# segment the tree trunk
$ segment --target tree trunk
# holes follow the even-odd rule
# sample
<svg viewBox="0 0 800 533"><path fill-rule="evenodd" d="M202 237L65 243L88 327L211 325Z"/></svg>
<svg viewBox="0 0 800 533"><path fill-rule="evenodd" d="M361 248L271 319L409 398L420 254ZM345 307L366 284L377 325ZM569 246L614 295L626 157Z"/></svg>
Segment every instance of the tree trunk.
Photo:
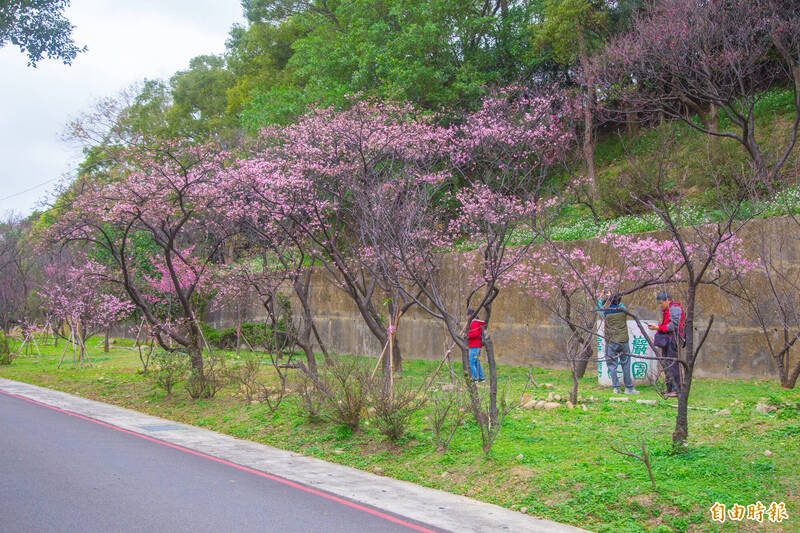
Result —
<svg viewBox="0 0 800 533"><path fill-rule="evenodd" d="M190 337L191 345L186 347L192 368L203 380L205 379L203 359L203 348L199 328L196 324L191 324L191 330Z"/></svg>
<svg viewBox="0 0 800 533"><path fill-rule="evenodd" d="M400 345L397 338L396 333L393 337L392 355L393 367L393 372L397 374L402 374L402 358L400 350Z"/></svg>
<svg viewBox="0 0 800 533"><path fill-rule="evenodd" d="M686 372L686 377L683 381L678 397L678 405L675 428L673 434L673 443L676 445L683 445L686 441L688 437L688 402L690 389L692 369Z"/></svg>
<svg viewBox="0 0 800 533"><path fill-rule="evenodd" d="M110 345L110 341L109 337L110 333L109 327L105 329L104 346L104 353L109 353Z"/></svg>
<svg viewBox="0 0 800 533"><path fill-rule="evenodd" d="M315 376L317 373L317 365L313 349L312 330L312 326L310 310L308 307L304 307L303 312L303 319L302 330L298 332L297 344L302 348L305 354L309 371Z"/></svg>
<svg viewBox="0 0 800 533"><path fill-rule="evenodd" d="M493 342L489 334L484 333L484 348L486 353L488 366L489 380L490 389L489 394L489 415L492 426L496 426L499 422L499 411L497 405L497 394L498 390L497 383L496 361L493 346Z"/></svg>
<svg viewBox="0 0 800 533"><path fill-rule="evenodd" d="M325 345L323 342L314 322L312 320L312 330L315 336L315 338L323 354L325 361L326 365L331 365L332 361Z"/></svg>
<svg viewBox="0 0 800 533"><path fill-rule="evenodd" d="M318 371L316 362L311 343L307 344L303 344L302 348L306 356L308 369L312 375L317 375Z"/></svg>
<svg viewBox="0 0 800 533"><path fill-rule="evenodd" d="M719 114L718 105L711 103L710 108L708 122L708 127L710 131L715 132L719 132ZM715 136L712 136L712 139L719 139Z"/></svg>
<svg viewBox="0 0 800 533"><path fill-rule="evenodd" d="M594 135L593 112L595 96L595 89L592 83L586 85L583 110L584 118L583 151L583 155L587 170L587 178L590 184L590 195L593 202L597 200L597 195L595 175L594 152ZM580 62L586 70L589 64L588 51L583 32L579 30L578 34Z"/></svg>
<svg viewBox="0 0 800 533"><path fill-rule="evenodd" d="M575 372L572 372L572 387L570 393L570 401L573 405L577 405L578 392L579 386L579 381L577 376ZM585 364L584 367L585 370Z"/></svg>
<svg viewBox="0 0 800 533"><path fill-rule="evenodd" d="M587 369L589 360L591 359L592 353L592 345L590 342L589 345L583 349L583 352L579 358L575 363L574 367L575 369L573 373L577 379L583 378Z"/></svg>
<svg viewBox="0 0 800 533"><path fill-rule="evenodd" d="M694 353L694 319L696 287L690 282L688 287L686 304L684 308L685 318L685 330L686 346L681 348L679 339L677 340L678 348L678 360L682 360L687 364L684 366L679 364L680 380L678 399L678 405L675 428L673 434L673 445L684 445L688 437L688 404L693 374L693 369L697 354Z"/></svg>
<svg viewBox="0 0 800 533"><path fill-rule="evenodd" d="M295 342L300 345L306 356L309 371L315 376L317 373L317 365L313 349L312 333L314 334L321 347L326 358L326 362L329 362L327 353L316 331L313 321L309 299L309 290L311 275L311 271L309 270L303 274L295 278L293 282L293 287L295 294L300 302L302 311L302 330L298 332ZM273 327L277 325L279 314L273 314L276 321Z"/></svg>
<svg viewBox="0 0 800 533"><path fill-rule="evenodd" d="M795 386L797 381L800 376L800 362L799 360L790 374L788 367L788 356L789 354L787 349L786 358L786 363L781 373L781 388L788 389L793 389Z"/></svg>

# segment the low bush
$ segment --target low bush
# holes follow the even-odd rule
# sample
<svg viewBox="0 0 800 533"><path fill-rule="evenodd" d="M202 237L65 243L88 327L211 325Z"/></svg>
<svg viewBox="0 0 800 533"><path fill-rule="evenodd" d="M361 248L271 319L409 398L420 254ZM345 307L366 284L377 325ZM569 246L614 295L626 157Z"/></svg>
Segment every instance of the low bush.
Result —
<svg viewBox="0 0 800 533"><path fill-rule="evenodd" d="M446 384L440 389L430 391L426 419L431 430L431 440L438 450L446 450L456 431L464 422L469 413L469 399L460 383Z"/></svg>
<svg viewBox="0 0 800 533"><path fill-rule="evenodd" d="M345 426L355 433L359 430L362 416L366 407L369 372L363 361L351 358L337 357L328 364L320 368L318 374L308 374L313 388L309 393L315 396L314 401L321 405L320 415L331 422Z"/></svg>
<svg viewBox="0 0 800 533"><path fill-rule="evenodd" d="M262 391L263 386L259 379L262 367L261 361L258 355L248 352L242 359L234 364L229 365L226 369L225 374L229 382L237 385L240 393L246 401L250 402Z"/></svg>
<svg viewBox="0 0 800 533"><path fill-rule="evenodd" d="M184 378L188 370L189 366L188 356L183 352L178 351L170 352L160 351L153 355L153 362L155 367L155 371L150 373L153 384L164 390L168 397L171 396L174 386Z"/></svg>
<svg viewBox="0 0 800 533"><path fill-rule="evenodd" d="M310 375L304 372L299 372L293 380L292 385L298 395L300 412L302 416L312 422L318 422L323 420L322 412L324 407L325 400L323 396L318 392L314 381Z"/></svg>
<svg viewBox="0 0 800 533"><path fill-rule="evenodd" d="M211 357L203 359L203 374L193 367L188 378L185 387L191 399L212 398L226 385L224 359L216 357Z"/></svg>
<svg viewBox="0 0 800 533"><path fill-rule="evenodd" d="M381 374L376 380L365 375L371 408L375 412L372 416L379 433L392 442L398 441L405 433L412 416L424 406L426 398L414 388L410 378L395 381L392 388L387 381Z"/></svg>
<svg viewBox="0 0 800 533"><path fill-rule="evenodd" d="M4 333L0 333L0 365L10 365L14 358L15 354L11 349L10 344L7 338Z"/></svg>

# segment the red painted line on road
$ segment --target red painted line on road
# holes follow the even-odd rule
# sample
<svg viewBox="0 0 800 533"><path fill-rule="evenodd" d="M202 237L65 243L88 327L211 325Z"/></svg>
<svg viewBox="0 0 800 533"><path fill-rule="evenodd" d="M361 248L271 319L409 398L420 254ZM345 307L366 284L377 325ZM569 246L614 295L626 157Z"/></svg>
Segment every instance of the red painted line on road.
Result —
<svg viewBox="0 0 800 533"><path fill-rule="evenodd" d="M291 481L286 479L200 452L129 430L89 417L72 412L28 398L15 394L0 390L0 393L40 406L84 420L124 433L216 462L287 485L292 487L350 507L420 532L429 533L435 533L434 531L405 521L395 517L327 493Z"/></svg>

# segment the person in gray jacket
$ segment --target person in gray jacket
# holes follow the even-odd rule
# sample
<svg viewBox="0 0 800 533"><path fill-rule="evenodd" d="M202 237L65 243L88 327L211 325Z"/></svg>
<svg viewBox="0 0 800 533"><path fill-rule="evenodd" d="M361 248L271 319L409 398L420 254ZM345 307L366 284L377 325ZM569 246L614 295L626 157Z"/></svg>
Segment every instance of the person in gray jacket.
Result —
<svg viewBox="0 0 800 533"><path fill-rule="evenodd" d="M602 312L605 319L606 352L605 357L613 387L614 393L620 394L619 379L617 372L618 365L622 365L623 377L625 388L625 394L636 394L640 393L635 389L631 373L631 361L629 347L629 336L626 316L624 312L620 294L612 294L604 303Z"/></svg>
<svg viewBox="0 0 800 533"><path fill-rule="evenodd" d="M683 343L685 338L684 323L684 311L681 304L672 300L668 292L662 291L657 294L656 299L662 311L662 322L658 325L649 323L648 328L668 337L666 344L662 349L663 353L662 366L665 374L667 389L666 397L676 397L681 389L681 380L680 367L678 361L678 343Z"/></svg>

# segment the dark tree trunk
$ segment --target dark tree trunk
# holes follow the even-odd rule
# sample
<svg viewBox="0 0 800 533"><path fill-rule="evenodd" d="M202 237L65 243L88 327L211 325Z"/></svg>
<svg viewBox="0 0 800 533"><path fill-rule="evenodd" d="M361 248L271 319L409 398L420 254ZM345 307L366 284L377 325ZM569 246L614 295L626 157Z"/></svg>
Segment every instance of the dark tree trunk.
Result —
<svg viewBox="0 0 800 533"><path fill-rule="evenodd" d="M311 344L304 344L302 348L306 356L308 369L311 374L316 375L318 374L317 366L315 358Z"/></svg>
<svg viewBox="0 0 800 533"><path fill-rule="evenodd" d="M196 324L191 325L190 341L190 345L186 347L189 357L192 369L196 372L199 378L205 380L203 357L203 348L199 328Z"/></svg>
<svg viewBox="0 0 800 533"><path fill-rule="evenodd" d="M584 348L583 352L577 361L575 362L573 375L574 375L576 380L584 377L590 359L592 354L592 347L590 343L588 348Z"/></svg>
<svg viewBox="0 0 800 533"><path fill-rule="evenodd" d="M331 365L332 361L329 353L325 345L322 340L317 328L314 322L312 320L312 329L316 340L323 354L326 364Z"/></svg>
<svg viewBox="0 0 800 533"><path fill-rule="evenodd" d="M393 344L393 369L394 373L398 374L402 374L402 358L400 350L400 345L398 341L397 336L395 334Z"/></svg>
<svg viewBox="0 0 800 533"><path fill-rule="evenodd" d="M489 394L489 414L491 425L496 426L499 422L499 410L497 406L497 378L496 361L493 346L493 342L489 334L485 334L484 339L484 348L486 353L488 368L490 389Z"/></svg>
<svg viewBox="0 0 800 533"><path fill-rule="evenodd" d="M595 147L594 140L594 128L593 113L595 101L595 89L593 84L588 84L585 89L585 94L583 110L584 120L583 145L583 154L587 170L587 177L590 182L590 195L593 202L597 200L597 192L596 188L594 154ZM578 32L580 62L585 68L588 67L589 61L588 50L583 31Z"/></svg>
<svg viewBox="0 0 800 533"><path fill-rule="evenodd" d="M678 346L678 361L683 361L685 365L678 363L681 376L678 395L678 405L675 428L673 434L673 445L683 445L688 437L688 407L694 364L697 354L694 353L694 335L695 303L696 287L690 282L688 287L686 304L684 308L685 318L685 330L686 344L684 348L680 346L680 340L677 340Z"/></svg>
<svg viewBox="0 0 800 533"><path fill-rule="evenodd" d="M784 369L781 374L781 388L788 389L793 389L796 385L797 380L800 375L800 360L795 366L791 373L789 373L788 368L788 349L787 351L787 365Z"/></svg>
<svg viewBox="0 0 800 533"><path fill-rule="evenodd" d="M688 437L688 402L691 384L691 368L686 374L681 387L678 397L678 405L675 428L673 434L673 443L677 445L681 445L685 443Z"/></svg>
<svg viewBox="0 0 800 533"><path fill-rule="evenodd" d="M578 393L579 387L579 381L577 375L574 373L572 373L572 387L570 393L570 400L574 406L577 404Z"/></svg>

